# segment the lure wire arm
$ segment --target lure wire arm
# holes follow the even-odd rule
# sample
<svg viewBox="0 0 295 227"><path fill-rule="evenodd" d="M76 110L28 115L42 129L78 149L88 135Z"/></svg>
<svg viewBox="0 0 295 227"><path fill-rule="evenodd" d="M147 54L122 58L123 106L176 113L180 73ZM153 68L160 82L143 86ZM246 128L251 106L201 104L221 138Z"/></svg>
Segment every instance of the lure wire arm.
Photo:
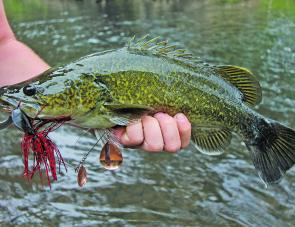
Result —
<svg viewBox="0 0 295 227"><path fill-rule="evenodd" d="M75 169L75 172L79 172L78 171L81 166L83 166L83 165L89 154L93 151L96 146L101 140L105 135L107 133L103 133L100 137L87 153L84 155L82 159L79 163Z"/></svg>

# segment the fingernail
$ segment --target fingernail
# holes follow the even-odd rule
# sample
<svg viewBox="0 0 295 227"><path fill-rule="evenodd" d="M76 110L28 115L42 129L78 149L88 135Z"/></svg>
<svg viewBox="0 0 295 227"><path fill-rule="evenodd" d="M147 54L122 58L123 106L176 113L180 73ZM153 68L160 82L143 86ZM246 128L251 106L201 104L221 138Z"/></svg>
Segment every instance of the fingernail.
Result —
<svg viewBox="0 0 295 227"><path fill-rule="evenodd" d="M121 140L123 144L127 144L129 141L130 140L126 132L122 135Z"/></svg>

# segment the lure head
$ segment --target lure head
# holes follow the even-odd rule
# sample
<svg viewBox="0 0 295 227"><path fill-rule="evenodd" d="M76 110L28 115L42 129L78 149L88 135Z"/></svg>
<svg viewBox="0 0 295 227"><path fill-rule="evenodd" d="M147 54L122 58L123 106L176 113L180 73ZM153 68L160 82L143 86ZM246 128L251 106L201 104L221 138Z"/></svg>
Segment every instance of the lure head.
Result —
<svg viewBox="0 0 295 227"><path fill-rule="evenodd" d="M30 118L46 119L54 119L66 117L74 118L78 115L85 113L94 108L97 104L101 95L102 88L95 82L95 78L93 75L77 73L77 71L71 69L67 66L63 67L60 67L56 69L51 69L36 77L30 80L13 85L0 88L0 110L8 112L12 112L14 109L19 108Z"/></svg>

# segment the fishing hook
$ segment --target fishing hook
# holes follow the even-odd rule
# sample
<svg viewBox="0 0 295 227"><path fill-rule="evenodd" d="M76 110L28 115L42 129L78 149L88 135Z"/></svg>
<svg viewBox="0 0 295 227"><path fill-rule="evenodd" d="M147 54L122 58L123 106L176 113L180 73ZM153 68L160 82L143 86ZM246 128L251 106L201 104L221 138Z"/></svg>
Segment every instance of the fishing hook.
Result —
<svg viewBox="0 0 295 227"><path fill-rule="evenodd" d="M0 122L0 130L4 129L11 125L13 122L12 118L10 115L7 120Z"/></svg>
<svg viewBox="0 0 295 227"><path fill-rule="evenodd" d="M32 126L31 122L29 118L21 109L17 108L18 109L13 110L11 116L12 121L15 126L20 130L28 134L29 134L33 135L35 131Z"/></svg>

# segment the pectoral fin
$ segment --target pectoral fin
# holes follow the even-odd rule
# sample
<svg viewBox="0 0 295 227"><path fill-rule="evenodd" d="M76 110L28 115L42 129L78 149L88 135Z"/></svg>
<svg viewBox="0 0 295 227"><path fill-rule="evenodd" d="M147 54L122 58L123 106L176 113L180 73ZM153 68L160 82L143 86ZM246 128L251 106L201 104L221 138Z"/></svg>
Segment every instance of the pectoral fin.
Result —
<svg viewBox="0 0 295 227"><path fill-rule="evenodd" d="M104 105L113 111L117 112L128 113L139 113L151 111L154 109L151 107L139 104L129 104L111 103L105 103Z"/></svg>
<svg viewBox="0 0 295 227"><path fill-rule="evenodd" d="M243 95L242 100L252 106L254 106L260 103L261 102L262 94L260 85L258 81L252 73L248 70L244 68L236 66L229 66L225 65L223 66L216 66L215 68L217 72L222 78L230 83L236 87Z"/></svg>
<svg viewBox="0 0 295 227"><path fill-rule="evenodd" d="M110 103L106 103L105 106L109 108L114 114L115 115L109 119L114 123L114 124L123 126L137 122L141 117L141 116L145 115L149 113L153 110L152 108L144 105L138 104L120 104Z"/></svg>
<svg viewBox="0 0 295 227"><path fill-rule="evenodd" d="M202 153L209 155L218 155L222 154L224 149L229 145L232 137L232 134L230 130L226 128L201 126L194 125L193 127L192 134L192 139L197 149Z"/></svg>

